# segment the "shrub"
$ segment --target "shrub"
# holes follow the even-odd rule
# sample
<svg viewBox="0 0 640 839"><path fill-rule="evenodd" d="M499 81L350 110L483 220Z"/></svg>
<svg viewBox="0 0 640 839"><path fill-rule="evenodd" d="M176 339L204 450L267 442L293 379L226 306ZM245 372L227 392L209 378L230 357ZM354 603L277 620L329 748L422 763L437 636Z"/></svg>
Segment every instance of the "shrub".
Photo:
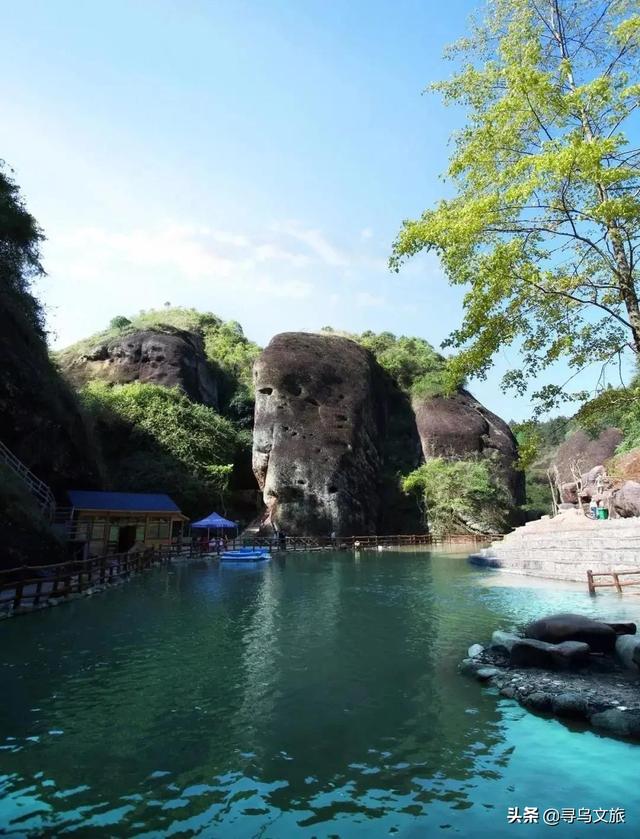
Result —
<svg viewBox="0 0 640 839"><path fill-rule="evenodd" d="M110 329L121 330L130 325L131 321L124 316L120 315L111 319L109 325Z"/></svg>
<svg viewBox="0 0 640 839"><path fill-rule="evenodd" d="M388 331L378 334L368 331L354 337L358 342L372 352L380 364L405 392L413 396L422 397L441 395L453 389L447 381L447 361L425 339L403 336L397 337Z"/></svg>
<svg viewBox="0 0 640 839"><path fill-rule="evenodd" d="M103 451L103 456L109 467L110 482L118 489L141 491L164 491L174 495L186 509L205 510L226 493L236 451L243 442L231 423L207 406L192 402L178 390L139 382L112 386L102 382L91 382L82 390L83 403L92 420Z"/></svg>
<svg viewBox="0 0 640 839"><path fill-rule="evenodd" d="M402 485L405 493L417 495L424 507L425 516L430 532L440 536L449 534L475 532L491 533L504 531L511 508L511 500L507 490L495 474L491 463L484 460L449 460L439 457L430 459L403 479Z"/></svg>

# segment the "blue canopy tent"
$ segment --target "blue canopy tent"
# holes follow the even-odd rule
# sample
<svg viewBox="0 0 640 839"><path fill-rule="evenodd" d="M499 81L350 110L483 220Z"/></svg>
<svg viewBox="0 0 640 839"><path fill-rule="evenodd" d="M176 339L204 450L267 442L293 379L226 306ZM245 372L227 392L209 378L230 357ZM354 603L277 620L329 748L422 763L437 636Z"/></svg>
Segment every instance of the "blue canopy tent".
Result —
<svg viewBox="0 0 640 839"><path fill-rule="evenodd" d="M225 529L233 529L237 528L237 523L224 518L215 512L212 512L210 515L198 521L191 524L191 528L203 529L207 529L207 542L209 539L210 530L214 529L219 531Z"/></svg>

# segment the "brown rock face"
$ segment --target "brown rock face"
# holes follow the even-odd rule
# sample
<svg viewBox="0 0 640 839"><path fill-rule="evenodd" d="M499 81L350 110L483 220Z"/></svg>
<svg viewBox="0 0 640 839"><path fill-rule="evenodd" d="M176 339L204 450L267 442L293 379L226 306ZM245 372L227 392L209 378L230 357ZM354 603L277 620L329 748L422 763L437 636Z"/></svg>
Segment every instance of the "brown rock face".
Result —
<svg viewBox="0 0 640 839"><path fill-rule="evenodd" d="M624 518L640 516L640 482L629 480L624 482L620 488L613 496L614 509L619 516Z"/></svg>
<svg viewBox="0 0 640 839"><path fill-rule="evenodd" d="M558 644L569 641L575 641L588 644L592 651L607 653L612 652L615 647L616 639L616 632L612 626L604 622L596 621L581 615L569 613L563 613L545 617L528 624L525 629L525 637L534 639L552 644Z"/></svg>
<svg viewBox="0 0 640 839"><path fill-rule="evenodd" d="M97 345L88 354L61 365L64 375L75 387L80 387L90 380L101 380L121 384L138 381L172 387L178 387L192 400L214 407L218 406L218 390L215 376L206 358L201 338L193 333L164 326L162 330L143 330L128 334Z"/></svg>
<svg viewBox="0 0 640 839"><path fill-rule="evenodd" d="M463 390L450 397L438 396L415 400L414 405L417 426L425 459L432 457L461 457L477 454L494 457L502 476L516 503L524 503L524 485L522 473L515 468L518 455L517 443L507 423L487 409L470 394Z"/></svg>
<svg viewBox="0 0 640 839"><path fill-rule="evenodd" d="M380 511L380 489L382 408L378 378L380 371L372 355L354 342L341 337L298 333L284 333L274 337L256 363L254 370L256 401L253 453L253 468L267 508L267 521L288 534L348 535L375 533Z"/></svg>

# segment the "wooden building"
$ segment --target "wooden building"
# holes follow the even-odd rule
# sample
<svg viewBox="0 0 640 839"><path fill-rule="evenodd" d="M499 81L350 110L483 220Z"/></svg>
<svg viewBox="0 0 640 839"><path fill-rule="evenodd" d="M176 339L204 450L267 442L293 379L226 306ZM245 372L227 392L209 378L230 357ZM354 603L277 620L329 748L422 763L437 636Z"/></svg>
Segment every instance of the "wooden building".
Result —
<svg viewBox="0 0 640 839"><path fill-rule="evenodd" d="M84 491L68 491L71 507L68 536L71 541L83 544L86 556L97 556L128 551L135 547L156 547L170 544L181 536L184 524L187 520L173 500L166 494Z"/></svg>

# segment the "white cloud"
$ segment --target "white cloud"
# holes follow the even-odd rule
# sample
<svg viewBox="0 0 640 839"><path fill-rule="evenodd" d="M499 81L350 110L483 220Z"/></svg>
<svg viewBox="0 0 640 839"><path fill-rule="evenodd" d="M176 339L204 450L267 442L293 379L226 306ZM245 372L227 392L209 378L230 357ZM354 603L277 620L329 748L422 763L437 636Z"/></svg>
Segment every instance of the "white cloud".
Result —
<svg viewBox="0 0 640 839"><path fill-rule="evenodd" d="M351 261L348 255L332 244L326 237L321 230L313 228L306 228L295 222L286 222L273 225L274 231L285 235L305 245L312 254L325 264L332 267L347 267Z"/></svg>

